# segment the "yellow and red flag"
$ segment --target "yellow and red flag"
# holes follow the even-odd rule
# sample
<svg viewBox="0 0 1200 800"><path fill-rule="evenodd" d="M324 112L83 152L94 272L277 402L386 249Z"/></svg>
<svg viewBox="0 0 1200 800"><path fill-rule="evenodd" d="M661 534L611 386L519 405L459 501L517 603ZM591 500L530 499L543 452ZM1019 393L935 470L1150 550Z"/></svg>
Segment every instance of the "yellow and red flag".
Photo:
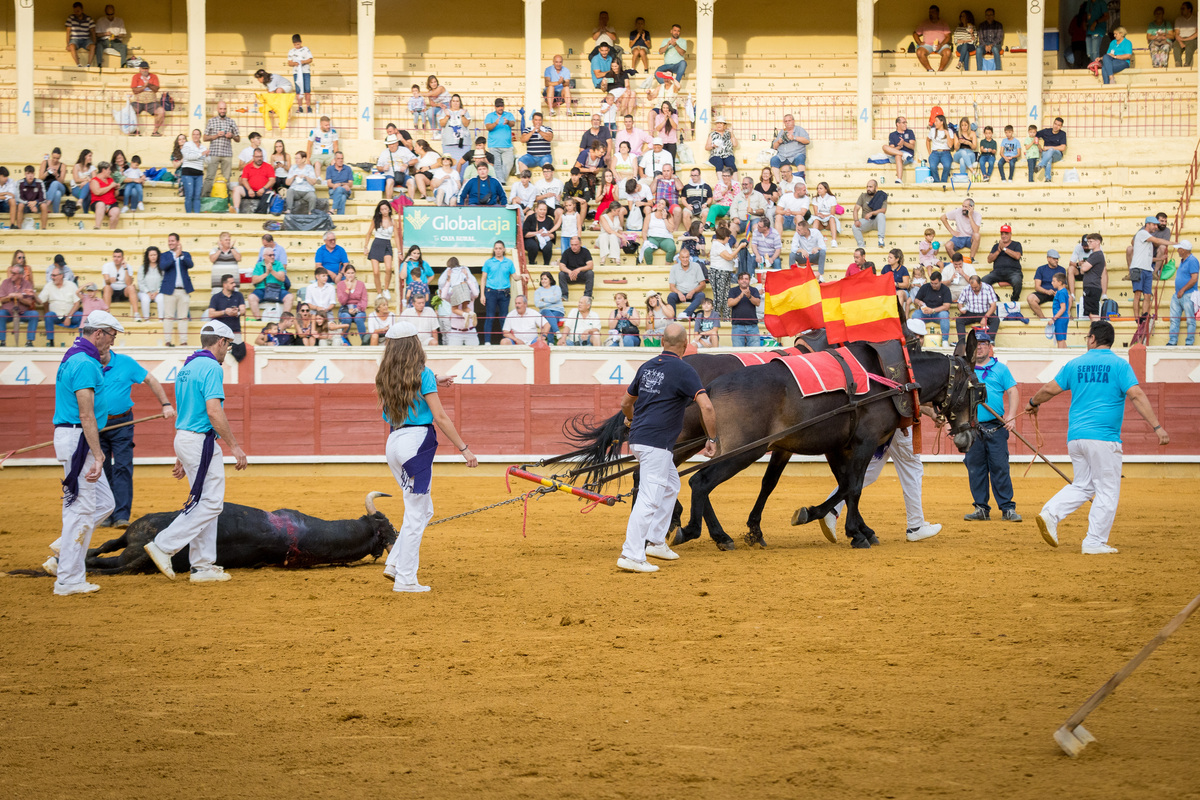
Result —
<svg viewBox="0 0 1200 800"><path fill-rule="evenodd" d="M776 338L791 337L805 330L823 327L821 287L810 266L800 266L789 269L768 272L765 279L764 322L769 333Z"/></svg>
<svg viewBox="0 0 1200 800"><path fill-rule="evenodd" d="M895 291L895 283L891 274L876 275L864 270L850 277L820 285L823 315L829 344L856 341L880 342L904 338Z"/></svg>

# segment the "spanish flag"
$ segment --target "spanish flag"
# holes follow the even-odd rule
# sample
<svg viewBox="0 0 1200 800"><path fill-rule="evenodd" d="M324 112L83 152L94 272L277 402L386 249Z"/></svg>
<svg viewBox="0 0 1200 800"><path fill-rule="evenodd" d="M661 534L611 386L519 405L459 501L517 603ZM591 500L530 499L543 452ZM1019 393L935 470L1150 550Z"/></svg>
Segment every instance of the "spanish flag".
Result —
<svg viewBox="0 0 1200 800"><path fill-rule="evenodd" d="M823 313L829 344L856 341L879 342L904 338L895 291L895 283L891 274L876 275L864 270L850 277L820 285Z"/></svg>
<svg viewBox="0 0 1200 800"><path fill-rule="evenodd" d="M769 333L776 338L791 337L805 330L823 327L821 287L811 267L803 266L784 270L768 272L765 279L764 322Z"/></svg>

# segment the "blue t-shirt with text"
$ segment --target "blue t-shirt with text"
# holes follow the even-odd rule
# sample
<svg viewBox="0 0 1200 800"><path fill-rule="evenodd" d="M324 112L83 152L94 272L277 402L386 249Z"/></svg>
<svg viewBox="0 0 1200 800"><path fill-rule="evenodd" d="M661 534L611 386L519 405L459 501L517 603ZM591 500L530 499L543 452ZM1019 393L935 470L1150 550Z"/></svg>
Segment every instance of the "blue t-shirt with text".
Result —
<svg viewBox="0 0 1200 800"><path fill-rule="evenodd" d="M1067 436L1069 441L1082 439L1120 442L1126 393L1131 387L1139 385L1131 365L1108 348L1096 348L1070 361L1059 372L1054 381L1065 391L1071 391L1070 417Z"/></svg>
<svg viewBox="0 0 1200 800"><path fill-rule="evenodd" d="M131 357L110 351L110 359L100 394L108 415L119 416L130 411L134 405L131 395L132 386L144 382L148 374L147 370Z"/></svg>
<svg viewBox="0 0 1200 800"><path fill-rule="evenodd" d="M628 394L635 397L634 414L629 437L629 443L664 449L672 448L682 429L686 407L697 395L705 390L695 370L674 353L664 352L641 365L627 390Z"/></svg>
<svg viewBox="0 0 1200 800"><path fill-rule="evenodd" d="M175 394L177 409L176 430L205 434L213 429L207 410L207 400L214 399L225 400L222 366L213 358L197 357L178 370L175 385Z"/></svg>

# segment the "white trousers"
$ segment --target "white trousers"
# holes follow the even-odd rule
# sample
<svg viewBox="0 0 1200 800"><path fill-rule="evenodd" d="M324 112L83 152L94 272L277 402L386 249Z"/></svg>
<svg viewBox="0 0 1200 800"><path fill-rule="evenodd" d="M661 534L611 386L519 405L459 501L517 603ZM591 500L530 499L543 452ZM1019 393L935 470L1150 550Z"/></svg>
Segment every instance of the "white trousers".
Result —
<svg viewBox="0 0 1200 800"><path fill-rule="evenodd" d="M599 252L599 259L612 258L620 260L622 256L622 252L620 246L622 240L615 234L603 232L598 234L597 241Z"/></svg>
<svg viewBox="0 0 1200 800"><path fill-rule="evenodd" d="M177 289L171 294L160 294L159 309L163 321L164 343L169 344L175 343L182 344L186 343L188 334L189 296L187 292L182 289ZM174 341L173 334L176 330L178 334L178 342Z"/></svg>
<svg viewBox="0 0 1200 800"><path fill-rule="evenodd" d="M889 457L893 462L905 501L908 531L927 524L923 513L922 493L923 467L919 455L914 453L912 427L897 430L888 449L878 458L872 458L868 465L864 479L864 489L876 481ZM845 502L841 501L834 510L839 516L845 507Z"/></svg>
<svg viewBox="0 0 1200 800"><path fill-rule="evenodd" d="M164 302L163 295L156 293L152 295L148 293L140 292L138 294L141 310L141 314L146 320L151 319L151 305L152 299L157 309L157 318L162 319L164 315L163 310Z"/></svg>
<svg viewBox="0 0 1200 800"><path fill-rule="evenodd" d="M637 497L628 521L626 538L622 550L622 556L641 563L646 560L645 549L647 544L658 545L665 543L675 503L680 490L680 480L671 450L635 444L629 447L640 465Z"/></svg>
<svg viewBox="0 0 1200 800"><path fill-rule="evenodd" d="M386 562L394 571L396 585L416 585L419 565L419 551L424 531L434 514L431 493L418 494L410 490L411 486L402 465L416 454L426 437L426 429L422 427L399 428L390 434L386 446L386 458L393 475L402 489L404 505L404 517L396 542L391 549Z"/></svg>
<svg viewBox="0 0 1200 800"><path fill-rule="evenodd" d="M1119 501L1123 452L1121 442L1080 439L1068 441L1068 451L1073 467L1074 481L1049 499L1040 512L1052 526L1056 524L1088 501L1092 501L1085 544L1107 544Z"/></svg>
<svg viewBox="0 0 1200 800"><path fill-rule="evenodd" d="M189 546L189 561L192 569L205 569L214 565L216 561L218 518L224 507L225 479L223 458L219 441L214 446L214 453L203 484L201 500L186 514L179 514L169 526L157 534L154 543L167 554L172 556L185 546ZM174 440L174 450L186 473L189 489L198 471L205 435L195 432L178 430Z"/></svg>
<svg viewBox="0 0 1200 800"><path fill-rule="evenodd" d="M93 465L94 459L89 452L78 480L78 495L69 507L63 502L61 535L57 543L59 547L56 587L63 587L84 582L86 574L85 562L92 535L98 522L112 514L115 505L113 495L106 477L102 474L97 482L88 482L84 477ZM56 428L54 434L54 447L57 460L64 466L64 478L70 467L70 462L78 444L81 430L74 428Z"/></svg>

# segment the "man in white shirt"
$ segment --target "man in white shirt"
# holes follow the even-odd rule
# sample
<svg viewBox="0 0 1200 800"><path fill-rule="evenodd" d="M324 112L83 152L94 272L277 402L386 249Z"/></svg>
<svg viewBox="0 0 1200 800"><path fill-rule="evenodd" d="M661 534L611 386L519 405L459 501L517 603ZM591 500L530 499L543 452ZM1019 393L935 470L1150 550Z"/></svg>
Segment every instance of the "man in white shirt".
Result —
<svg viewBox="0 0 1200 800"><path fill-rule="evenodd" d="M297 99L297 106L300 106L300 100L302 96L307 113L314 113L311 104L311 67L313 56L309 48L303 45L300 34L293 34L292 39L292 47L289 51L287 60L288 66L292 68Z"/></svg>
<svg viewBox="0 0 1200 800"><path fill-rule="evenodd" d="M542 165L542 179L534 184L536 191L535 201L545 202L551 211L555 211L560 203L563 186L562 182L555 177L553 165Z"/></svg>
<svg viewBox="0 0 1200 800"><path fill-rule="evenodd" d="M1159 220L1154 216L1147 216L1141 228L1133 237L1131 251L1128 256L1134 299L1133 305L1134 315L1140 319L1142 315L1151 313L1154 258L1157 246L1169 247L1172 243L1166 238L1158 238L1155 234L1159 234Z"/></svg>
<svg viewBox="0 0 1200 800"><path fill-rule="evenodd" d="M118 248L113 251L111 260L102 265L101 272L104 281L103 298L106 305L110 307L114 300L120 300L131 303L131 309L137 310L137 303L136 296L133 286L134 280L123 250Z"/></svg>
<svg viewBox="0 0 1200 800"><path fill-rule="evenodd" d="M244 166L252 161L254 156L254 150L261 149L262 135L258 132L252 132L249 137L250 144L239 153L235 171L239 173Z"/></svg>
<svg viewBox="0 0 1200 800"><path fill-rule="evenodd" d="M808 222L802 218L797 218L795 232L792 238L789 264L793 266L799 264L816 264L819 275L823 275L826 255L826 246L822 233L818 230L810 229Z"/></svg>
<svg viewBox="0 0 1200 800"><path fill-rule="evenodd" d="M536 185L531 182L532 172L524 168L520 173L518 183L511 189L509 207L520 207L528 213L532 213L536 206L538 191Z"/></svg>
<svg viewBox="0 0 1200 800"><path fill-rule="evenodd" d="M305 300L313 313L330 318L337 318L335 312L337 304L336 286L330 281L329 271L324 267L317 267L314 271L314 282L310 283L306 289Z"/></svg>
<svg viewBox="0 0 1200 800"><path fill-rule="evenodd" d="M317 179L312 166L307 163L306 153L298 152L294 156L294 165L289 171L286 183L289 188L286 200L287 209L288 213L298 213L311 214L315 208L316 197L314 185Z"/></svg>
<svg viewBox="0 0 1200 800"><path fill-rule="evenodd" d="M807 189L805 183L797 181L794 185L793 191L785 195L782 195L776 208L775 226L782 236L783 231L795 230L797 222L806 218L809 210L811 198L807 194Z"/></svg>
<svg viewBox="0 0 1200 800"><path fill-rule="evenodd" d="M949 256L953 256L957 250L969 247L970 258L973 263L979 248L982 219L981 213L976 209L973 199L965 198L961 205L942 215L941 222L951 234L950 240L943 245L944 252Z"/></svg>
<svg viewBox="0 0 1200 800"><path fill-rule="evenodd" d="M95 58L95 63L102 69L109 66L105 61L105 50L111 49L117 52L119 60L114 67L119 68L124 66L128 58L127 44L128 32L122 18L115 16L115 8L111 5L106 5L104 15L97 21L95 26L97 43Z"/></svg>
<svg viewBox="0 0 1200 800"><path fill-rule="evenodd" d="M571 346L599 346L601 341L600 321L596 314L591 311L592 301L589 296L583 295L578 300L577 309L569 313L564 317L560 331L559 343Z"/></svg>
<svg viewBox="0 0 1200 800"><path fill-rule="evenodd" d="M395 135L389 135L385 140L385 148L376 163L376 169L386 178L384 197L388 200L392 199L395 184L406 188L409 179L408 168L416 166L417 158L414 153L401 145L399 137Z"/></svg>
<svg viewBox="0 0 1200 800"><path fill-rule="evenodd" d="M674 160L672 154L664 149L661 137L654 137L651 141L651 149L643 153L639 163L643 176L648 179L658 174L662 173L664 165L674 166Z"/></svg>
<svg viewBox="0 0 1200 800"><path fill-rule="evenodd" d="M781 199L794 193L796 185L805 183L804 177L794 176L792 166L786 163L780 167L780 174L779 187Z"/></svg>
<svg viewBox="0 0 1200 800"><path fill-rule="evenodd" d="M436 346L438 342L438 315L433 309L426 306L427 298L423 295L416 295L413 299L413 306L404 309L400 315L400 319L411 323L418 329L418 338L424 346Z"/></svg>
<svg viewBox="0 0 1200 800"><path fill-rule="evenodd" d="M960 296L969 284L971 278L977 275L972 264L966 263L961 251L953 255L949 261L945 262L942 268L943 284L950 288L954 299L957 303Z"/></svg>
<svg viewBox="0 0 1200 800"><path fill-rule="evenodd" d="M331 119L327 116L322 116L319 122L319 127L310 131L308 135L307 154L315 171L319 165L319 171L322 175L325 169L333 162L334 156L338 149L339 137L338 132L331 127Z"/></svg>
<svg viewBox="0 0 1200 800"><path fill-rule="evenodd" d="M640 158L645 151L649 149L652 139L646 131L634 126L634 117L627 113L623 118L623 129L617 133L615 146L618 150L621 142L629 142L632 156Z"/></svg>
<svg viewBox="0 0 1200 800"><path fill-rule="evenodd" d="M10 177L8 167L0 167L0 212L7 213L9 220L9 228L16 228L16 215L18 203L18 183Z"/></svg>
<svg viewBox="0 0 1200 800"><path fill-rule="evenodd" d="M78 286L74 281L66 280L62 268L56 266L51 269L50 280L38 295L38 302L49 305L45 317L45 329L48 346L54 347L54 330L56 325L62 327L78 327L82 319L81 305Z"/></svg>
<svg viewBox="0 0 1200 800"><path fill-rule="evenodd" d="M544 317L537 311L528 307L526 296L515 297L515 309L507 314L503 323L503 336L500 345L515 345L519 344L531 346L541 339L549 330L549 325Z"/></svg>

